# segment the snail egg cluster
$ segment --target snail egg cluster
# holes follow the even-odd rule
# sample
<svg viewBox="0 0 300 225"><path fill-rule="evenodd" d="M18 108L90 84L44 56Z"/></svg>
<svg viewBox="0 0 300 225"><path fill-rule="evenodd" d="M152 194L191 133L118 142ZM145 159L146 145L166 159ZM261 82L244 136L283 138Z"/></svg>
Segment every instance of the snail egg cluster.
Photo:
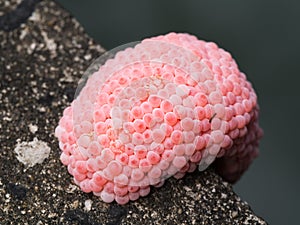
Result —
<svg viewBox="0 0 300 225"><path fill-rule="evenodd" d="M212 162L216 161L218 171L226 180L235 181L249 165L258 152L258 141L262 133L258 125L258 114L257 97L251 85L240 71L229 53L218 47L214 43L202 41L191 35L170 33L166 35L147 39L133 47L118 52L113 59L109 59L98 71L92 74L76 99L65 109L55 132L59 140L59 146L62 151L61 160L82 190L86 192L92 192L106 202L116 201L120 205L147 195L150 191L150 186L161 186L168 177L182 178L187 172L193 172L198 166L199 170L205 170Z"/></svg>

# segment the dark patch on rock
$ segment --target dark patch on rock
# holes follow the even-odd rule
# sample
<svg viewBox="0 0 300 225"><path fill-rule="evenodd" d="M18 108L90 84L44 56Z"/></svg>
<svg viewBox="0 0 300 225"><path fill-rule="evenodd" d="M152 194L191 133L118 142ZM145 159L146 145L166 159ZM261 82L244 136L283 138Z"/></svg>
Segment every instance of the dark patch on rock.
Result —
<svg viewBox="0 0 300 225"><path fill-rule="evenodd" d="M67 96L67 100L70 102L73 101L75 93L75 88L70 87L66 87L64 91L65 95Z"/></svg>
<svg viewBox="0 0 300 225"><path fill-rule="evenodd" d="M108 221L107 225L117 225L121 224L122 220L122 218L126 216L128 210L122 206L118 205L114 203L115 204L110 205L108 209Z"/></svg>
<svg viewBox="0 0 300 225"><path fill-rule="evenodd" d="M98 223L89 219L89 215L86 213L78 209L74 209L76 210L69 210L65 213L64 217L65 219L65 223L75 224L82 225L102 225Z"/></svg>
<svg viewBox="0 0 300 225"><path fill-rule="evenodd" d="M0 17L0 29L7 31L13 30L21 25L21 23L25 22L28 17L30 16L34 9L36 4L42 0L23 0L15 9L1 16Z"/></svg>
<svg viewBox="0 0 300 225"><path fill-rule="evenodd" d="M46 94L43 96L42 96L38 99L38 103L42 104L42 105L46 106L51 104L54 98L54 96L52 96L48 93Z"/></svg>
<svg viewBox="0 0 300 225"><path fill-rule="evenodd" d="M8 183L6 187L7 192L9 193L14 197L19 200L22 200L26 198L27 190L27 188L21 185L12 183Z"/></svg>

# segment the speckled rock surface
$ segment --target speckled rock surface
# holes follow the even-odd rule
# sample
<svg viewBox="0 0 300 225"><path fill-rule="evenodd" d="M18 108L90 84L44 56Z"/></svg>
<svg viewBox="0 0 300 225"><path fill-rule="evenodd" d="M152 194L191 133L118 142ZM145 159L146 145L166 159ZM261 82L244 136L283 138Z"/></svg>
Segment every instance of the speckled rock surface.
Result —
<svg viewBox="0 0 300 225"><path fill-rule="evenodd" d="M14 9L23 1L21 0L11 0L13 1L5 0L1 0L0 3L0 16L2 16Z"/></svg>
<svg viewBox="0 0 300 225"><path fill-rule="evenodd" d="M0 119L0 141L1 145L0 158L0 224L155 224L267 224L264 220L254 214L248 204L240 199L233 191L231 185L224 181L210 168L207 172L190 174L181 180L169 179L162 188L152 189L151 195L121 207L115 203L105 204L95 196L81 192L72 182L72 178L59 160L60 151L54 131L63 110L72 100L79 79L93 59L105 51L85 34L82 28L74 18L54 2L48 1L43 1L37 5L33 15L20 27L10 32L0 31ZM43 163L27 168L17 160L14 150L19 141L31 142L35 137L49 146L51 150L50 155ZM4 0L0 0L0 10L2 15L15 7L20 1L16 0L10 1L11 7Z"/></svg>

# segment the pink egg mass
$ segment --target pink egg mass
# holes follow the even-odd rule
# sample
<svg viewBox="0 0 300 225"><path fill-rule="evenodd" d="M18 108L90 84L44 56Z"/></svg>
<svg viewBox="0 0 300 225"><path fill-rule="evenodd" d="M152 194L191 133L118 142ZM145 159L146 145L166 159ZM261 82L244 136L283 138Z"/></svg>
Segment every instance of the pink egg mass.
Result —
<svg viewBox="0 0 300 225"><path fill-rule="evenodd" d="M168 33L169 34L146 39L133 47L129 47L117 53L89 77L85 85L70 106L65 109L54 134L59 140L59 146L62 151L60 159L74 178L75 183L85 192L92 192L106 202L115 201L121 205L149 194L151 186L160 187L168 177L182 178L187 172L192 172L198 167L201 172L214 162L216 170L226 181L235 182L248 167L258 154L258 143L263 133L258 124L258 110L257 97L250 83L243 74L230 54L213 43L199 40L194 36L187 34Z"/></svg>

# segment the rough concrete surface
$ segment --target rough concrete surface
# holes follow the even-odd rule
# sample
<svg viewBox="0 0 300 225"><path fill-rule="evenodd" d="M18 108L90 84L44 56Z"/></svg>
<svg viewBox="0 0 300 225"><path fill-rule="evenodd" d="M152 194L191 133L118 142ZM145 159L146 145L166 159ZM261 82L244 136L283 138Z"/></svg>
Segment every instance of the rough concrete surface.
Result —
<svg viewBox="0 0 300 225"><path fill-rule="evenodd" d="M238 197L233 191L231 185L224 181L210 169L202 173L196 172L187 176L180 180L169 179L162 188L154 188L148 196L126 205L120 206L115 203L107 204L100 201L98 197L84 193L73 183L71 177L59 159L60 153L57 140L54 136L54 131L63 110L72 100L77 86L77 82L92 60L102 54L105 50L93 41L84 31L78 22L55 2L47 0L38 3L34 12L20 27L8 32L0 31L0 121L0 224L146 224L267 224L264 220L253 213L249 205ZM50 155L41 163L28 168L17 160L15 149L19 142L32 142L36 138L51 147ZM0 0L0 16L12 10L20 1L16 0L10 1Z"/></svg>

